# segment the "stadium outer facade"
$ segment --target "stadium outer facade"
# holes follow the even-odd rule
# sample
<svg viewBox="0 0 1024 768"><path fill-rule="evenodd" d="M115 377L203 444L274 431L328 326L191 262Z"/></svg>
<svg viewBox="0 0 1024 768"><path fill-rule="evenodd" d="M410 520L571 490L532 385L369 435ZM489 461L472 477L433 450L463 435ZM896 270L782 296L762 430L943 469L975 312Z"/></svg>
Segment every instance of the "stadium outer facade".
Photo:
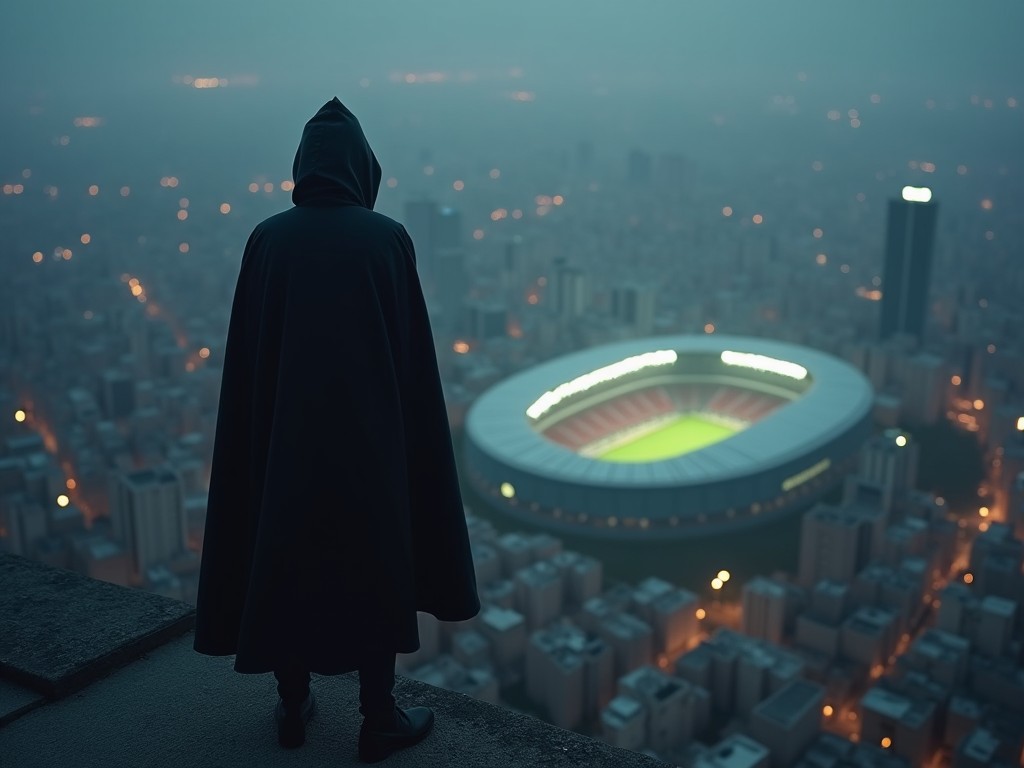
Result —
<svg viewBox="0 0 1024 768"><path fill-rule="evenodd" d="M684 538L715 534L770 521L821 496L855 468L858 452L871 431L872 387L862 374L844 361L822 352L784 342L716 335L655 337L605 345L560 357L519 373L492 387L474 403L467 417L465 451L469 482L493 505L512 516L551 530L600 537L639 539ZM621 463L588 458L543 436L543 420L557 417L560 408L584 409L659 382L675 382L690 379L764 391L774 388L792 393L787 403L732 437L674 458L643 463ZM654 351L676 352L675 362L651 365L573 393L572 383L594 378L587 375ZM723 363L722 352L738 352L754 361L767 359L807 371L797 387L790 375ZM547 410L539 420L527 415L538 411L538 403ZM552 406L559 389L564 394L569 394Z"/></svg>

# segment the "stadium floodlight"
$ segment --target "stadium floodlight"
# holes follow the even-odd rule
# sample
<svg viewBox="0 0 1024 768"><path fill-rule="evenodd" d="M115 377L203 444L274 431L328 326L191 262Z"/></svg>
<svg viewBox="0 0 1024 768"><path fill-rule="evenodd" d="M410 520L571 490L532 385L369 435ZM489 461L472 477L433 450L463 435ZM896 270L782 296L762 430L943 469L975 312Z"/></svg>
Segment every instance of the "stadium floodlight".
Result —
<svg viewBox="0 0 1024 768"><path fill-rule="evenodd" d="M774 373L798 380L804 380L808 374L807 369L800 365L757 354L732 351L721 352L721 360L724 364L748 368L755 370Z"/></svg>
<svg viewBox="0 0 1024 768"><path fill-rule="evenodd" d="M668 365L675 363L678 356L674 350L659 350L630 357L587 373L546 392L526 409L526 415L535 420L545 414L562 401L600 384L613 380L649 367Z"/></svg>
<svg viewBox="0 0 1024 768"><path fill-rule="evenodd" d="M932 191L926 187L905 186L902 190L902 197L904 201L926 203L930 201L932 197Z"/></svg>

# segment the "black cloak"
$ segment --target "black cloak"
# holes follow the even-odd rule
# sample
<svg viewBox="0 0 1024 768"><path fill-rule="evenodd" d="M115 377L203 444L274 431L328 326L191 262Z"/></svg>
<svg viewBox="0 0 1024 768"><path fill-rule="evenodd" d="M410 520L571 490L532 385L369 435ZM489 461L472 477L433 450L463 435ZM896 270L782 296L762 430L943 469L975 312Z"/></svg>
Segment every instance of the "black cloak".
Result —
<svg viewBox="0 0 1024 768"><path fill-rule="evenodd" d="M306 124L293 167L293 207L256 225L245 247L232 306L224 360L197 605L194 649L208 655L236 654L236 672L270 672L294 654L314 673L335 674L355 670L368 650L418 650L417 609L450 622L474 617L479 605L465 519L431 331L416 270L413 244L402 225L373 211L382 172L355 116L335 97Z"/></svg>

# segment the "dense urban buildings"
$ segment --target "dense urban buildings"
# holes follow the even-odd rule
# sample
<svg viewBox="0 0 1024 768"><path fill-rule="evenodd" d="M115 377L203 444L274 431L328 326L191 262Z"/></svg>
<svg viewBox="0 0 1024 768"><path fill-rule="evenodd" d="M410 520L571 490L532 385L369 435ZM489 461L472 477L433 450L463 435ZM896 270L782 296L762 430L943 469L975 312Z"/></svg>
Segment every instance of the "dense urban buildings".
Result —
<svg viewBox="0 0 1024 768"><path fill-rule="evenodd" d="M762 164L717 165L693 154L582 135L545 154L523 155L520 147L394 151L382 187L381 208L406 221L432 313L451 422L462 453L472 545L483 610L474 620L451 626L420 615L421 649L400 661L406 675L534 714L623 747L650 752L681 766L1014 766L1024 750L1024 345L1019 297L1024 290L1015 165L955 148L940 157L892 156L867 143L851 161L845 143L782 147ZM226 325L241 248L253 223L290 203L284 172L249 171L201 177L166 160L142 167L90 166L75 152L118 128L96 116L47 115L38 119L53 140L20 167L0 167L3 279L0 283L0 548L54 565L186 600L194 599ZM766 412L746 433L789 425L760 458L778 490L796 493L818 479L814 493L767 509L777 496L746 487L742 472L718 477L719 491L748 497L744 512L776 518L743 540L739 508L688 499L676 512L635 503L613 526L722 513L712 536L649 543L637 556L564 528L530 526L530 478L553 479L579 456L567 447L580 432L524 436L550 449L542 463L522 470L530 444L506 440L502 461L525 475L474 481L473 409L519 377L618 345L632 350L529 386L509 418L532 430L525 411L547 391L630 356L681 348L647 341L699 338L701 348L752 353L806 366L820 392L781 406L727 391L731 405ZM947 107L870 98L840 108L812 101L799 117L781 94L776 119L809 135L863 136L869 123L905 113L928 125ZM784 472L772 449L842 438L853 437L823 470L820 457ZM963 120L1017 120L1017 102L967 94L955 104ZM749 459L738 428L679 460L710 473L714 456ZM607 494L580 492L572 511L608 521ZM943 209L916 200L888 202L906 184L934 187ZM632 461L606 461L656 481L658 461ZM814 374L820 358L852 374L838 382ZM621 404L644 430L652 422L639 403ZM531 103L518 86L502 103L511 110ZM794 423L784 417L801 403L822 405ZM610 428L601 450L627 448ZM714 111L704 117L716 130L728 123Z"/></svg>

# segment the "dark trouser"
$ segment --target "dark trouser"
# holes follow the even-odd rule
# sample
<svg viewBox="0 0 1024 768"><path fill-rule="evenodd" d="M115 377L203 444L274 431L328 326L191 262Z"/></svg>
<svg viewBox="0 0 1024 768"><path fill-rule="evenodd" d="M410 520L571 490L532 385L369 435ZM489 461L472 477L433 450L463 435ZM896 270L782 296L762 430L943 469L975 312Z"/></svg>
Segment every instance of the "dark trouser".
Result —
<svg viewBox="0 0 1024 768"><path fill-rule="evenodd" d="M394 714L395 700L393 696L395 653L380 653L360 664L359 669L360 691L360 713L372 723L391 723ZM277 689L287 711L299 708L309 693L310 674L299 661L292 659L284 667L274 673L278 683Z"/></svg>

